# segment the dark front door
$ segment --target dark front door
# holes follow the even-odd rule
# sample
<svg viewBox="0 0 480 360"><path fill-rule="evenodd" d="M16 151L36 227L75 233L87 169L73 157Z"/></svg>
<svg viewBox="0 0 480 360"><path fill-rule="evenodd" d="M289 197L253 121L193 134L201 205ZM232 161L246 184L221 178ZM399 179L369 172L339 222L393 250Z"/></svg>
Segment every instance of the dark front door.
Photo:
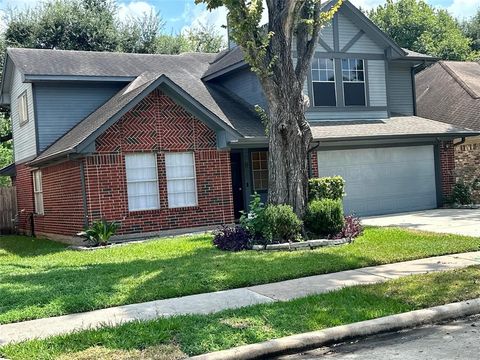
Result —
<svg viewBox="0 0 480 360"><path fill-rule="evenodd" d="M241 153L232 152L230 156L231 156L231 166L232 186L234 209L234 214L236 220L240 217L240 211L244 210L244 204L242 178L242 158Z"/></svg>

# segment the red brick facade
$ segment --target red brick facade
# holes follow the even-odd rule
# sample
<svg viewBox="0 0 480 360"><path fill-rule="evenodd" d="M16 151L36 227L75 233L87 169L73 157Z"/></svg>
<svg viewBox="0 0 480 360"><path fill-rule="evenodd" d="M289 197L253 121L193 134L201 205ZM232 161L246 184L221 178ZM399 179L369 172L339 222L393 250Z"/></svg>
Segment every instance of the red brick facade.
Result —
<svg viewBox="0 0 480 360"><path fill-rule="evenodd" d="M448 199L452 192L453 186L455 182L455 174L454 176L455 168L454 149L452 141L440 143L440 161L442 184L442 193L444 200Z"/></svg>
<svg viewBox="0 0 480 360"><path fill-rule="evenodd" d="M317 151L312 151L310 154L310 169L311 177L315 177L314 178L319 176L318 162Z"/></svg>
<svg viewBox="0 0 480 360"><path fill-rule="evenodd" d="M468 139L466 142L455 147L455 176L457 181L472 185L477 183L480 178L480 138L476 137ZM480 203L480 190L474 185L472 192L475 203Z"/></svg>

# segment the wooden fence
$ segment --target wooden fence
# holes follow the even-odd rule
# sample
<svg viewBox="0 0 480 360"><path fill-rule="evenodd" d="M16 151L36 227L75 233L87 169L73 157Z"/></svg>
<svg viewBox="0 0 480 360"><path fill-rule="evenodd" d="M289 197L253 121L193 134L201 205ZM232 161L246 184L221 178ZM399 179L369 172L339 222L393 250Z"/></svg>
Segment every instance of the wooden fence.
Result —
<svg viewBox="0 0 480 360"><path fill-rule="evenodd" d="M10 234L15 232L16 230L15 218L17 214L16 190L13 186L11 187L0 187L0 234Z"/></svg>

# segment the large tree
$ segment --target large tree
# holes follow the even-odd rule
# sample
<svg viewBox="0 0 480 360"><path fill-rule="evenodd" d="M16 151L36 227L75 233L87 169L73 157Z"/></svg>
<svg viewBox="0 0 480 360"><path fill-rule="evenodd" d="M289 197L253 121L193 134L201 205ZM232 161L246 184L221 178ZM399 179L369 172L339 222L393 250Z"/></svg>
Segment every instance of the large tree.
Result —
<svg viewBox="0 0 480 360"><path fill-rule="evenodd" d="M261 22L264 9L262 0L196 0L197 3L202 2L206 3L208 9L214 9L224 5L228 11L229 33L235 42L243 48L245 59L253 71L257 74L266 97L268 107L265 111L266 127L269 145L268 168L269 172L268 191L268 202L272 204L290 204L298 216L303 216L306 207L308 179L308 154L311 148L312 134L309 124L305 117L305 97L302 91L322 26L338 9L342 1L340 0L327 10L322 11L321 0L266 0L268 15L268 23L262 27ZM292 58L295 50L296 61Z"/></svg>
<svg viewBox="0 0 480 360"><path fill-rule="evenodd" d="M480 7L479 5L479 9L477 12L471 19L467 20L462 23L462 28L466 36L472 39L472 46L473 50L478 51L480 51Z"/></svg>
<svg viewBox="0 0 480 360"><path fill-rule="evenodd" d="M436 9L422 0L387 0L385 4L369 11L367 13L371 20L401 46L416 51L449 60L468 60L476 56L471 47L471 39L465 36L457 20L450 15L446 10L442 10Z"/></svg>

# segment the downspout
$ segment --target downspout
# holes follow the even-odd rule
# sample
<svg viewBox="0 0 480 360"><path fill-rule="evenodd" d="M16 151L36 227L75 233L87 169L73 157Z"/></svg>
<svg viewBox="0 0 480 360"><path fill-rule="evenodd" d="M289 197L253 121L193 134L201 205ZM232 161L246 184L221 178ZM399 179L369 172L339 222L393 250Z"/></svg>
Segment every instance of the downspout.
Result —
<svg viewBox="0 0 480 360"><path fill-rule="evenodd" d="M81 160L79 164L80 166L81 186L82 192L83 215L83 223L85 228L89 227L88 210L87 199L86 190L85 171L84 166L84 162L82 161Z"/></svg>
<svg viewBox="0 0 480 360"><path fill-rule="evenodd" d="M453 143L453 147L455 147L459 145L464 144L466 140L466 137L462 137L460 141L456 143L454 141Z"/></svg>

